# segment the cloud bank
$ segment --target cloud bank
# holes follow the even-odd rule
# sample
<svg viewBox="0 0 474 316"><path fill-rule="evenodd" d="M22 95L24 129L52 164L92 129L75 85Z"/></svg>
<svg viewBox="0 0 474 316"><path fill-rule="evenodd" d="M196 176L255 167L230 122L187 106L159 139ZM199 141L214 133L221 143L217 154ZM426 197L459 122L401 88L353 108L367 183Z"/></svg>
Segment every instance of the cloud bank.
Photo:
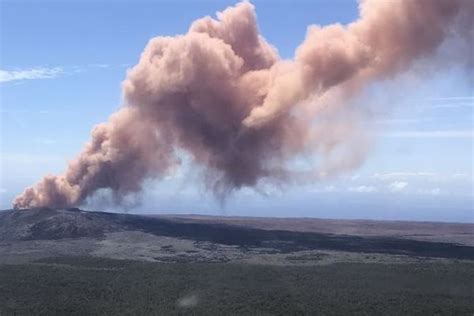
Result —
<svg viewBox="0 0 474 316"><path fill-rule="evenodd" d="M41 67L36 68L19 70L0 70L0 83L5 82L25 80L46 79L56 78L64 73L64 70L60 67L47 68Z"/></svg>
<svg viewBox="0 0 474 316"><path fill-rule="evenodd" d="M360 2L360 19L348 25L309 26L306 38L297 49L293 60L282 60L275 49L259 34L253 5L245 1L218 13L217 19L206 17L193 22L187 33L173 37L158 37L151 39L143 52L137 65L130 70L123 84L124 106L107 121L92 130L91 140L80 154L69 165L64 174L57 176L48 175L34 186L27 189L13 201L15 209L44 206L59 207L78 205L99 189L110 189L119 198L127 194L140 191L143 181L150 178L161 178L181 167L179 152L185 152L202 171L205 186L221 197L243 187L254 187L263 181L279 183L299 178L316 179L357 167L368 152L363 130L353 116L347 102L372 81L391 78L409 69L417 61L428 60L448 38L468 42L473 36L474 1L465 0L442 0L384 1L366 0ZM303 155L317 156L322 163L302 173L292 168L292 160ZM469 51L455 51L457 62L469 64Z"/></svg>

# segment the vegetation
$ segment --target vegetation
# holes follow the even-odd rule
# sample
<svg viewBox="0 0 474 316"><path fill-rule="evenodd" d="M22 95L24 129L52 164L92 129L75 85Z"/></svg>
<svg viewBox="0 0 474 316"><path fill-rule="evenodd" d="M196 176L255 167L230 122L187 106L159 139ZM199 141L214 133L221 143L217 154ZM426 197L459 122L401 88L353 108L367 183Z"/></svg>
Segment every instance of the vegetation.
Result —
<svg viewBox="0 0 474 316"><path fill-rule="evenodd" d="M53 258L32 264L16 265L0 265L0 315L62 315L66 314L151 315L187 314L200 315L292 315L296 314L349 315L355 314L366 315L472 315L474 311L474 265L469 263L439 263L387 265L379 264L337 264L322 266L277 266L222 264L179 264L151 263L82 257Z"/></svg>

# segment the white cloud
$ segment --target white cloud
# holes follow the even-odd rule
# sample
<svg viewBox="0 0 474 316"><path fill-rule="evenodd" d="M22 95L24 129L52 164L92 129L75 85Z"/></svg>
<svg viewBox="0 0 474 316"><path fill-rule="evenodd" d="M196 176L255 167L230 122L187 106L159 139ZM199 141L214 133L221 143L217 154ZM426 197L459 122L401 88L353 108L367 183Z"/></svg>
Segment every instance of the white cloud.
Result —
<svg viewBox="0 0 474 316"><path fill-rule="evenodd" d="M64 71L61 67L47 68L41 67L36 68L27 69L19 70L0 70L0 82L5 82L27 80L42 79L46 79L55 78L64 73Z"/></svg>
<svg viewBox="0 0 474 316"><path fill-rule="evenodd" d="M113 67L114 66L104 63L90 63L92 64L82 65L78 65L70 66L69 69L74 73L83 73L92 69L104 69Z"/></svg>
<svg viewBox="0 0 474 316"><path fill-rule="evenodd" d="M376 187L372 186L368 186L362 185L361 186L353 187L349 187L349 191L353 192L362 193L368 193L375 192L377 191Z"/></svg>
<svg viewBox="0 0 474 316"><path fill-rule="evenodd" d="M456 174L452 174L451 177L454 180L471 181L472 181L472 175L469 175L465 173L454 173Z"/></svg>
<svg viewBox="0 0 474 316"><path fill-rule="evenodd" d="M45 79L57 78L59 76L67 74L80 73L93 69L105 69L113 66L108 64L102 63L95 63L79 66L78 65L65 67L35 67L27 69L8 70L0 69L0 82L9 82L14 81L17 83L21 83L26 80Z"/></svg>
<svg viewBox="0 0 474 316"><path fill-rule="evenodd" d="M322 188L315 188L311 190L314 192L332 192L336 191L336 187L333 185L328 185Z"/></svg>
<svg viewBox="0 0 474 316"><path fill-rule="evenodd" d="M350 178L351 181L355 181L360 178L360 175L358 174L354 174L356 175L352 175Z"/></svg>
<svg viewBox="0 0 474 316"><path fill-rule="evenodd" d="M394 138L474 138L474 130L439 130L435 131L409 131L389 132L381 134L383 137Z"/></svg>
<svg viewBox="0 0 474 316"><path fill-rule="evenodd" d="M329 185L327 186L323 189L327 192L332 192L336 190L334 189L336 189L334 185Z"/></svg>
<svg viewBox="0 0 474 316"><path fill-rule="evenodd" d="M432 108L441 109L446 109L459 108L470 107L474 107L474 102L452 102L454 103L437 104L432 106Z"/></svg>
<svg viewBox="0 0 474 316"><path fill-rule="evenodd" d="M111 66L109 64L101 63L93 63L95 64L90 64L87 66L94 68L107 68Z"/></svg>
<svg viewBox="0 0 474 316"><path fill-rule="evenodd" d="M425 122L434 120L434 118L430 117L417 117L415 118L401 118L383 119L379 119L375 121L376 124L385 125L409 124L416 123Z"/></svg>
<svg viewBox="0 0 474 316"><path fill-rule="evenodd" d="M387 181L388 180L394 180L412 178L420 178L433 177L437 175L435 173L427 172L390 172L388 173L376 173L371 176L372 179L379 180Z"/></svg>
<svg viewBox="0 0 474 316"><path fill-rule="evenodd" d="M450 97L438 98L432 99L432 103L434 103L430 105L434 108L449 108L470 107L474 107L474 96L456 96L454 97Z"/></svg>
<svg viewBox="0 0 474 316"><path fill-rule="evenodd" d="M453 96L451 97L446 97L432 98L429 100L434 101L458 100L474 100L474 96Z"/></svg>
<svg viewBox="0 0 474 316"><path fill-rule="evenodd" d="M414 172L407 171L403 172L394 172L380 173L376 173L370 176L371 179L381 181L399 181L411 179L415 180L419 180L435 182L452 182L450 181L459 182L466 182L472 181L472 175L465 173L455 173L451 174L447 173L421 172Z"/></svg>
<svg viewBox="0 0 474 316"><path fill-rule="evenodd" d="M451 97L445 97L417 100L413 102L417 102L411 106L413 107L425 110L428 109L444 109L457 108L474 107L474 96L455 96Z"/></svg>
<svg viewBox="0 0 474 316"><path fill-rule="evenodd" d="M418 193L423 194L431 195L436 196L441 194L441 189L439 188L434 188L430 189L422 189L418 190Z"/></svg>
<svg viewBox="0 0 474 316"><path fill-rule="evenodd" d="M392 192L400 192L404 190L407 186L408 184L407 182L399 181L394 181L396 182L392 182L389 186L389 190Z"/></svg>

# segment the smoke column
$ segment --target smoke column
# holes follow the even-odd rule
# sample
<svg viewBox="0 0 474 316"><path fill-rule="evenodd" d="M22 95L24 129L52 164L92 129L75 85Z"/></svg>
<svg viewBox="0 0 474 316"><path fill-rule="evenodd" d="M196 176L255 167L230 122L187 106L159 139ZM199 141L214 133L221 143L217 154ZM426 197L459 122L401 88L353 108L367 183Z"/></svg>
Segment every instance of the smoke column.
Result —
<svg viewBox="0 0 474 316"><path fill-rule="evenodd" d="M472 46L473 32L474 0L422 0L386 1L366 0L359 3L360 18L349 25L309 26L306 38L297 49L292 60L281 60L276 50L259 34L253 5L245 1L218 13L217 20L207 17L194 21L186 34L173 37L157 37L150 40L140 57L139 63L129 71L123 84L124 106L104 123L93 128L90 141L76 158L70 162L66 172L58 176L47 176L34 186L27 189L14 200L14 208L44 207L64 207L78 205L99 189L108 188L118 196L140 191L144 179L164 177L180 166L178 151L187 152L194 164L203 168L205 185L217 195L225 195L238 188L255 186L261 181L287 181L295 175L288 162L302 154L329 155L340 143L349 142L356 129L350 121L321 127L316 124L320 107L341 108L368 83L381 78L390 78L409 69L416 61L434 56L442 43L455 37ZM324 171L331 173L355 167L364 156L364 146L352 146L353 150L340 159L339 163ZM468 62L472 51L456 52L458 62Z"/></svg>

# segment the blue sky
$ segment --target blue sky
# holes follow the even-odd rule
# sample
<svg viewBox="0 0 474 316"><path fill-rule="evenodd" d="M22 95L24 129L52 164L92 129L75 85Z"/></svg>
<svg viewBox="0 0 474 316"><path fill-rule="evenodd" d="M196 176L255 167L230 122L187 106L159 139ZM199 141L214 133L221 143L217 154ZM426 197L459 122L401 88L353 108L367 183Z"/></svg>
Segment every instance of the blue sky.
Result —
<svg viewBox="0 0 474 316"><path fill-rule="evenodd" d="M197 18L214 13L234 3L229 1L45 1L0 1L1 38L0 107L1 118L0 141L0 209L11 207L11 201L24 187L32 184L48 173L60 173L88 140L90 131L95 124L105 121L121 104L120 84L128 68L134 65L148 40L157 35L174 35L186 32L191 22ZM136 212L193 213L268 216L291 216L458 221L474 222L473 189L473 76L460 68L450 67L441 69L428 69L419 74L408 73L392 80L371 85L354 102L356 106L365 107L372 118L366 122L367 131L374 135L374 143L366 161L361 168L327 181L279 189L270 187L256 192L248 188L238 192L222 206L211 195L204 193L197 179L189 181L192 170L183 170L173 177L159 182L149 182L141 196L123 208L133 207ZM307 26L311 24L349 23L358 17L357 3L353 1L254 1L262 34L276 47L283 58L291 58L296 47L304 38ZM93 202L96 207L109 208L97 198Z"/></svg>

